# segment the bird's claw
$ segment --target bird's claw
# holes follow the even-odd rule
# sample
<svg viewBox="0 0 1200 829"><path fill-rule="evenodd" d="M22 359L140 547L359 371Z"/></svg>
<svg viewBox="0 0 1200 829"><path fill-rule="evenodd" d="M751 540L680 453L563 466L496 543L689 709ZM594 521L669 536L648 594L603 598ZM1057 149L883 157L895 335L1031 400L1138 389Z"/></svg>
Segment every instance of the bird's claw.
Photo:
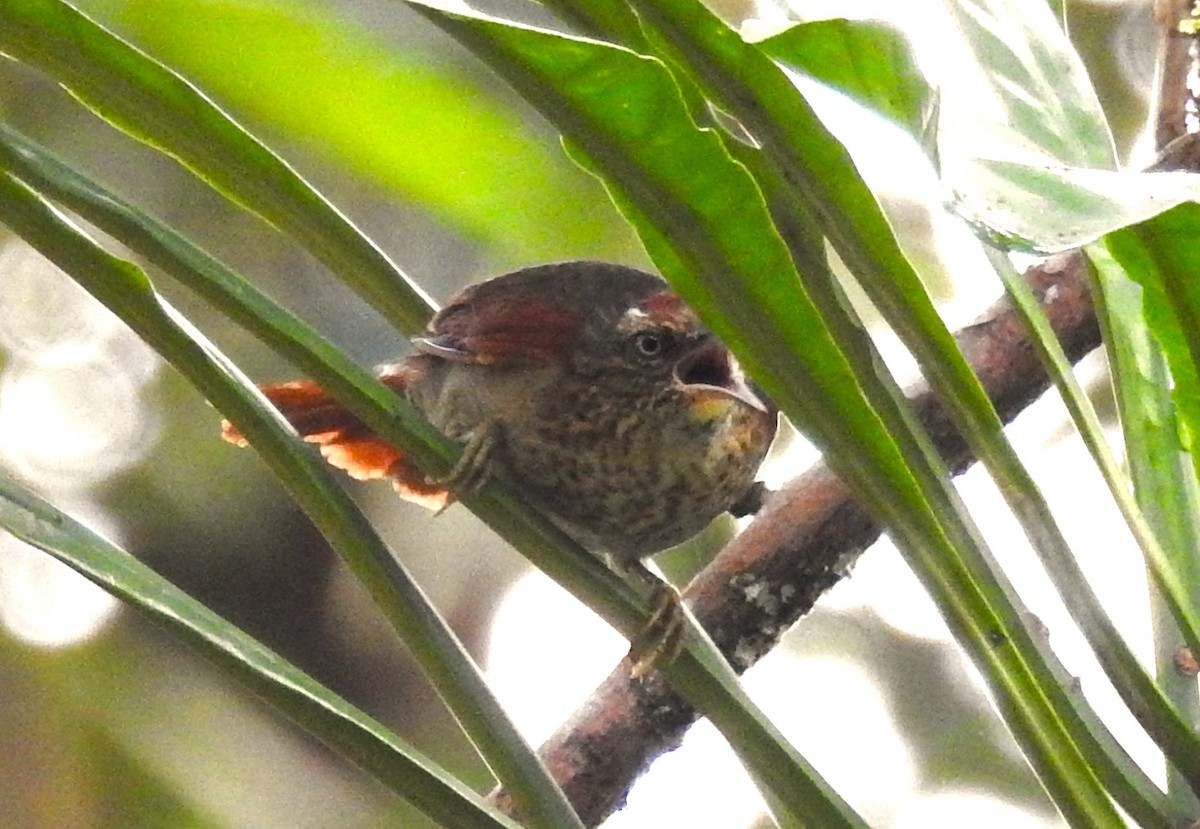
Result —
<svg viewBox="0 0 1200 829"><path fill-rule="evenodd" d="M462 453L450 471L445 475L435 479L433 483L446 489L450 494L445 504L435 514L440 515L463 494L471 494L481 489L492 477L493 464L491 457L499 441L500 431L498 424L491 421L476 429L465 446Z"/></svg>
<svg viewBox="0 0 1200 829"><path fill-rule="evenodd" d="M678 654L682 645L684 621L681 597L677 590L665 582L657 581L652 601L653 610L648 622L631 641L629 651L626 657L631 666L630 675L636 679L656 668L669 664Z"/></svg>

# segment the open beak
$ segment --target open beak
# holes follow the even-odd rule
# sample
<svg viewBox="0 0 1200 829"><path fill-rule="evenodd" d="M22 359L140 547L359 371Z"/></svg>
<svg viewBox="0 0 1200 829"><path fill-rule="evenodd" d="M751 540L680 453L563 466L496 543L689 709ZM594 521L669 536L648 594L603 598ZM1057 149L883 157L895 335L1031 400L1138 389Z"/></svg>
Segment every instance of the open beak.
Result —
<svg viewBox="0 0 1200 829"><path fill-rule="evenodd" d="M749 406L765 413L770 411L769 407L748 385L740 368L730 352L718 342L710 341L685 355L676 365L674 375L676 383L685 391L705 397L711 394L737 399Z"/></svg>

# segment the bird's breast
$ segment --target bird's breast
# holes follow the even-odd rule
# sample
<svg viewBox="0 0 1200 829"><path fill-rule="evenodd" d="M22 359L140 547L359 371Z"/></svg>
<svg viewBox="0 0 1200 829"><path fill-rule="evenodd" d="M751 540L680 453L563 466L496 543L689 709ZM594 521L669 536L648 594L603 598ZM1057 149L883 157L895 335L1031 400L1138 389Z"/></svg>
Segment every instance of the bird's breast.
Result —
<svg viewBox="0 0 1200 829"><path fill-rule="evenodd" d="M511 478L538 507L552 516L583 545L628 562L688 540L739 499L751 483L773 437L774 417L727 399L698 404L681 396L649 404L614 407L599 403L575 408L572 417L539 417L508 428L503 444L504 463Z"/></svg>

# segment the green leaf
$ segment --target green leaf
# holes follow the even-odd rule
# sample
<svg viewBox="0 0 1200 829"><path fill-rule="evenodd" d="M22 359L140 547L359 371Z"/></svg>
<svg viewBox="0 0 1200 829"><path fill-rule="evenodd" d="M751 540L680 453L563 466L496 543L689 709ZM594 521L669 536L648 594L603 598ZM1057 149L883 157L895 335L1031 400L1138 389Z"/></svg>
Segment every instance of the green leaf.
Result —
<svg viewBox="0 0 1200 829"><path fill-rule="evenodd" d="M288 140L320 155L320 162L350 171L374 187L382 187L416 203L468 238L482 240L514 261L576 257L580 250L624 252L631 240L615 211L597 210L598 187L563 157L553 136L530 128L526 114L497 96L454 55L413 46L399 52L392 41L317 6L283 1L230 3L213 0L133 0L129 2L90 2L85 8L152 55L181 72L261 134ZM317 58L321 71L311 71Z"/></svg>
<svg viewBox="0 0 1200 829"><path fill-rule="evenodd" d="M936 95L918 68L911 46L901 32L882 22L827 19L797 25L754 44L770 57L839 91L871 110L891 120L926 145L936 110Z"/></svg>
<svg viewBox="0 0 1200 829"><path fill-rule="evenodd" d="M1165 357L1173 384L1172 394L1175 416L1174 432L1181 449L1189 453L1200 478L1200 284L1195 277L1200 270L1200 255L1194 243L1200 233L1200 205L1186 202L1147 222L1109 234L1101 243L1108 253L1143 290L1144 321Z"/></svg>
<svg viewBox="0 0 1200 829"><path fill-rule="evenodd" d="M988 252L1014 304L1033 333L1033 340L1053 381L1144 556L1151 575L1164 594L1187 642L1200 647L1200 620L1188 590L1134 502L1125 477L1107 445L1103 429L1090 400L1075 379L1072 368L1037 298L1003 253L994 250ZM1097 657L1125 704L1164 752L1170 762L1191 781L1200 780L1200 746L1194 728L1166 698L1133 653L1088 582L1076 560L1068 553L1043 559L1060 595L1086 636ZM1136 779L1126 772L1125 779L1132 783Z"/></svg>
<svg viewBox="0 0 1200 829"><path fill-rule="evenodd" d="M974 111L957 120L948 102L944 109L942 153L944 159L976 155L982 139L994 140L996 134L1010 133L1012 152L1032 151L1043 156L1044 160L1070 166L1114 170L1117 166L1115 148L1102 109L1087 72L1050 7L1042 0L946 0L946 6L983 70L984 78L1001 109L993 119Z"/></svg>
<svg viewBox="0 0 1200 829"><path fill-rule="evenodd" d="M385 785L445 826L516 829L516 824L493 810L475 793L374 720L199 603L122 550L4 476L0 474L0 526L22 540L44 550L191 644L281 711L379 779Z"/></svg>
<svg viewBox="0 0 1200 829"><path fill-rule="evenodd" d="M1200 175L1174 172L1116 172L976 158L958 165L959 174L953 177L955 209L981 234L1006 248L1051 253L1083 246L1118 228L1142 222L1182 202L1200 199Z"/></svg>
<svg viewBox="0 0 1200 829"><path fill-rule="evenodd" d="M1143 291L1099 245L1091 245L1087 250L1093 262L1098 290L1094 292L1098 319L1102 326L1125 445L1125 454L1137 504L1162 545L1170 567L1190 596L1200 595L1200 558L1194 554L1200 547L1200 490L1189 453L1182 451L1175 426L1175 407L1171 397L1171 385L1162 352L1145 322ZM1169 603L1157 589L1150 595L1158 683L1177 710L1189 718L1194 731L1200 724L1200 698L1197 694L1196 678L1176 669L1175 661L1184 638ZM1168 794L1180 811L1195 812L1196 804L1191 783L1195 777L1169 767Z"/></svg>
<svg viewBox="0 0 1200 829"><path fill-rule="evenodd" d="M172 155L205 180L295 238L402 331L412 334L422 329L433 309L427 297L399 271L383 252L291 168L184 79L120 39L61 0L5 0L0 3L0 52L45 71L108 121L137 138Z"/></svg>

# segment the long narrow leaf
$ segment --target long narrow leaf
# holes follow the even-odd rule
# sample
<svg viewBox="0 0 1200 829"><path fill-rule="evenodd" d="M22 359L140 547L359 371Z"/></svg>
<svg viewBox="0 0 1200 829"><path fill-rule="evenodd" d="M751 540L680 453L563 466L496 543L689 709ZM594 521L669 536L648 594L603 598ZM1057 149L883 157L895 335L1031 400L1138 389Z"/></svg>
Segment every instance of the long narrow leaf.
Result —
<svg viewBox="0 0 1200 829"><path fill-rule="evenodd" d="M1169 376L1161 352L1144 321L1142 288L1119 272L1116 264L1097 264L1094 270L1099 289L1094 295L1107 349L1134 496L1183 583L1191 586L1193 595L1200 594L1200 559L1193 552L1200 548L1200 492L1189 455L1181 449L1175 424L1175 407L1171 397ZM1200 701L1196 679L1176 667L1183 638L1168 604L1157 590L1150 595L1159 684L1163 692L1194 727L1200 726ZM1195 812L1197 807L1191 784L1194 778L1171 768L1168 780L1168 793L1181 810Z"/></svg>
<svg viewBox="0 0 1200 829"><path fill-rule="evenodd" d="M1200 746L1193 728L1166 698L1138 663L1073 558L1047 562L1061 595L1094 647L1097 656L1120 695L1176 767L1191 780L1200 782ZM1083 423L1083 436L1129 524L1140 534L1139 543L1148 550L1147 563L1155 580L1164 591L1177 618L1185 625L1197 614L1184 585L1138 509L1126 485L1126 479L1107 448L1099 420L1071 371L1070 364L1031 290L1002 253L992 251L991 258L1018 310L1031 330L1052 379L1077 423ZM1190 643L1197 629L1184 629Z"/></svg>
<svg viewBox="0 0 1200 829"><path fill-rule="evenodd" d="M492 695L470 657L413 580L393 556L349 496L333 480L329 470L291 434L292 430L262 399L257 390L155 292L143 272L135 266L111 256L21 182L6 173L0 176L0 219L67 272L180 371L245 434L344 560L406 643L498 778L512 790L523 816L533 825L552 829L581 825L563 794Z"/></svg>
<svg viewBox="0 0 1200 829"><path fill-rule="evenodd" d="M429 299L369 240L290 167L185 80L96 23L62 0L0 0L0 52L44 70L100 115L133 136L169 153L213 185L295 238L367 300L400 330L413 335L422 328L432 309Z"/></svg>
<svg viewBox="0 0 1200 829"><path fill-rule="evenodd" d="M205 607L125 552L9 479L0 474L0 528L50 554L143 613L229 671L238 680L330 746L378 778L384 784L443 826L485 829L516 829L516 824L496 812L467 787L374 720Z"/></svg>

